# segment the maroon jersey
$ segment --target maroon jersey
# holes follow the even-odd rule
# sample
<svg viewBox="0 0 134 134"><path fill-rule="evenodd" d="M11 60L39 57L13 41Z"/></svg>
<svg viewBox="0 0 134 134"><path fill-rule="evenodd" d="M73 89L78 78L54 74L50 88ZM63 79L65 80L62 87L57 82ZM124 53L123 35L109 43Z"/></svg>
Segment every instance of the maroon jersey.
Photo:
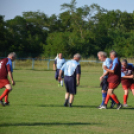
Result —
<svg viewBox="0 0 134 134"><path fill-rule="evenodd" d="M12 73L12 63L11 59L7 58L3 58L5 59L0 60L0 79L7 79L8 71L11 71Z"/></svg>
<svg viewBox="0 0 134 134"><path fill-rule="evenodd" d="M133 67L133 65L129 64L128 63L127 68L123 68L123 66L121 70L126 76L132 75ZM122 77L121 80L122 85L132 85L130 84L134 83L134 80L132 79L127 79Z"/></svg>
<svg viewBox="0 0 134 134"><path fill-rule="evenodd" d="M109 73L107 81L110 83L120 83L121 81L121 64L119 59L117 58L115 58L112 63L111 67L109 68L112 70L114 70L114 73Z"/></svg>

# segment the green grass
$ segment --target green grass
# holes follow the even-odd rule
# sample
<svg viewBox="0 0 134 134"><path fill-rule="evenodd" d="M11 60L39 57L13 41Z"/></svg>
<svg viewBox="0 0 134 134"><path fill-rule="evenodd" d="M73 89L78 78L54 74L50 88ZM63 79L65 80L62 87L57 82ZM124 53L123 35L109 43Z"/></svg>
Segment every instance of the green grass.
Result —
<svg viewBox="0 0 134 134"><path fill-rule="evenodd" d="M11 105L7 107L0 107L0 134L121 134L132 134L134 129L133 127L134 117L134 99L131 93L128 100L129 108L119 110L115 110L117 109L99 110L95 108L100 104L101 100L101 93L99 85L99 77L101 74L101 67L96 68L92 67L82 72L81 83L80 87L78 89L78 93L75 97L75 100L72 108L63 108L64 99L65 87L58 88L57 83L54 79L54 71L45 71L23 70L14 70L14 77L16 81L16 85L13 90L10 94L10 98ZM120 101L123 102L123 91L121 86L115 91ZM0 95L4 90L5 89L0 89Z"/></svg>

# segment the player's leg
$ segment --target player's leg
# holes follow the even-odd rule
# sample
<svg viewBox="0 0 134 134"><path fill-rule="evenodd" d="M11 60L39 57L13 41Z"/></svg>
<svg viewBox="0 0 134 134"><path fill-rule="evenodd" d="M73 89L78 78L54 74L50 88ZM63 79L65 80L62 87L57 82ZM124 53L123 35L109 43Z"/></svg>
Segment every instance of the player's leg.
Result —
<svg viewBox="0 0 134 134"><path fill-rule="evenodd" d="M70 94L69 103L69 107L71 107L74 100L74 94Z"/></svg>
<svg viewBox="0 0 134 134"><path fill-rule="evenodd" d="M70 92L69 94L69 86L68 77L65 77L64 80L66 90L65 97L65 101L64 106L67 107L68 105Z"/></svg>
<svg viewBox="0 0 134 134"><path fill-rule="evenodd" d="M61 79L60 83L63 88L63 79Z"/></svg>
<svg viewBox="0 0 134 134"><path fill-rule="evenodd" d="M114 92L114 89L109 89L108 92L109 98L108 96L109 100L110 98L109 97L111 97L117 105L117 109L120 109L122 106L117 97L113 92ZM107 99L105 103L107 106L108 101Z"/></svg>
<svg viewBox="0 0 134 134"><path fill-rule="evenodd" d="M8 95L9 93L12 89L11 84L6 84L5 87L6 88L0 97L0 101L1 105L3 105L2 102L3 98L5 97L7 103L9 103L8 100Z"/></svg>
<svg viewBox="0 0 134 134"><path fill-rule="evenodd" d="M129 91L128 89L124 89L124 93L123 102L124 100L123 106L126 107L127 107L127 102Z"/></svg>
<svg viewBox="0 0 134 134"><path fill-rule="evenodd" d="M64 105L65 107L68 106L69 98L69 94L70 96L69 92L66 92L65 95L65 101Z"/></svg>

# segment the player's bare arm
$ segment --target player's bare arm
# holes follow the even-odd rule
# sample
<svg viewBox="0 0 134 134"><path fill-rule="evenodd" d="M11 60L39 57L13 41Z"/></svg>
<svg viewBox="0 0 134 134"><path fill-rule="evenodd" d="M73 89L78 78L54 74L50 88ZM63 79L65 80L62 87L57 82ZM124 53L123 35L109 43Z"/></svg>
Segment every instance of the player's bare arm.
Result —
<svg viewBox="0 0 134 134"><path fill-rule="evenodd" d="M108 73L114 73L114 70L112 70L108 69L105 65L104 68Z"/></svg>
<svg viewBox="0 0 134 134"><path fill-rule="evenodd" d="M134 77L134 75L130 75L128 76L124 76L121 78L129 79L133 79Z"/></svg>
<svg viewBox="0 0 134 134"><path fill-rule="evenodd" d="M53 69L55 72L56 68L56 64L53 64Z"/></svg>
<svg viewBox="0 0 134 134"><path fill-rule="evenodd" d="M8 71L8 75L11 80L13 86L14 84L15 86L15 81L13 80L13 76L11 71Z"/></svg>
<svg viewBox="0 0 134 134"><path fill-rule="evenodd" d="M77 86L81 85L80 84L80 79L81 75L79 74L76 75L77 82Z"/></svg>

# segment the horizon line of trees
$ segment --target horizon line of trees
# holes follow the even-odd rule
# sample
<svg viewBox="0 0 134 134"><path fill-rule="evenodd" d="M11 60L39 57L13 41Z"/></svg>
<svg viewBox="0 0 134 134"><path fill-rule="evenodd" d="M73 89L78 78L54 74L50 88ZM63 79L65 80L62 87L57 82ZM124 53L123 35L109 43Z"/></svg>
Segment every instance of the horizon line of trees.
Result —
<svg viewBox="0 0 134 134"><path fill-rule="evenodd" d="M96 56L98 51L105 51L109 53L109 51L114 50L118 53L120 57L134 57L134 13L121 12L120 10L115 10L109 11L103 8L96 4L88 5L76 8L76 0L71 0L71 3L65 3L61 5L61 9L63 12L58 15L53 14L49 17L44 13L39 11L35 12L23 12L23 16L17 16L13 19L8 20L4 22L4 16L0 15L0 57L4 56L9 52L14 51L18 53L18 57L52 57L56 55L61 51L65 57L71 57L74 53L78 52L84 57Z"/></svg>

